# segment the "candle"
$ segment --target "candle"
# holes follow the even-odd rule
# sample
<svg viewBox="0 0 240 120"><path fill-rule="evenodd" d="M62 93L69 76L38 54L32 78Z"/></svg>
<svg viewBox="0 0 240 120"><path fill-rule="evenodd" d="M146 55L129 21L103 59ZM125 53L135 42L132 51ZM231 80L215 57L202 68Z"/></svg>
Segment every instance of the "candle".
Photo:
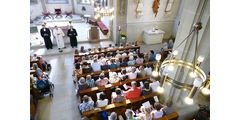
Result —
<svg viewBox="0 0 240 120"><path fill-rule="evenodd" d="M121 29L121 27L119 25L118 28L119 32Z"/></svg>

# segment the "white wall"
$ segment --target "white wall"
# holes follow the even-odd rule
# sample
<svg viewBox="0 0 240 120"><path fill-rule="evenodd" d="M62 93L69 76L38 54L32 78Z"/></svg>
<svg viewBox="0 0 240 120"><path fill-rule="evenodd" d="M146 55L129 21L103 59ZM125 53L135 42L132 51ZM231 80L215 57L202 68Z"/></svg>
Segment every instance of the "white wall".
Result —
<svg viewBox="0 0 240 120"><path fill-rule="evenodd" d="M88 14L91 15L92 19L94 16L94 5L93 3L90 5L77 4L77 0L73 0L74 4L74 8L75 14ZM43 0L46 7L46 10L52 12L52 13L54 12L54 8L61 8L63 13L66 11L73 11L72 0L68 0L68 3L66 4L49 4L45 1L47 0ZM38 3L36 4L31 4L30 7L30 13L31 11L30 15L32 19L36 18L37 16L41 16L43 11L42 4L41 5L41 0L38 0ZM85 6L86 10L84 13L82 11L82 6Z"/></svg>
<svg viewBox="0 0 240 120"><path fill-rule="evenodd" d="M181 21L180 21L182 14L183 10L185 3L184 5L185 1L186 0L182 0L182 1L179 8L177 16L175 20L175 22L173 28L173 35L176 36L179 24Z"/></svg>
<svg viewBox="0 0 240 120"><path fill-rule="evenodd" d="M64 13L66 11L72 11L72 3L71 2L73 1L69 0L68 1L68 3L66 4L48 4L46 1L46 0L45 1L45 3L47 11L54 12L54 8L61 8L62 12Z"/></svg>
<svg viewBox="0 0 240 120"><path fill-rule="evenodd" d="M167 2L167 0L161 0L160 3L158 11L158 14L155 18L155 14L153 12L152 5L154 1L155 0L143 0L144 5L143 12L143 16L137 19L136 16L136 12L137 2L134 0L128 0L127 15L127 27L128 41L134 41L138 40L139 41L143 41L143 31L146 30L152 29L153 27L157 26L164 31L165 31L164 39L165 39L169 38L172 34L172 31L175 19L177 15L178 10L181 0L175 0L175 2L174 2L171 14L169 14L165 13L165 9Z"/></svg>
<svg viewBox="0 0 240 120"><path fill-rule="evenodd" d="M77 4L77 0L74 0L74 2L75 14L87 14L91 15L91 18L94 18L94 5L92 2L91 5ZM85 12L82 11L82 7L85 6L86 10Z"/></svg>
<svg viewBox="0 0 240 120"><path fill-rule="evenodd" d="M35 19L37 16L41 16L43 11L42 7L41 0L38 0L38 3L36 4L31 4L30 7L30 17L31 19Z"/></svg>

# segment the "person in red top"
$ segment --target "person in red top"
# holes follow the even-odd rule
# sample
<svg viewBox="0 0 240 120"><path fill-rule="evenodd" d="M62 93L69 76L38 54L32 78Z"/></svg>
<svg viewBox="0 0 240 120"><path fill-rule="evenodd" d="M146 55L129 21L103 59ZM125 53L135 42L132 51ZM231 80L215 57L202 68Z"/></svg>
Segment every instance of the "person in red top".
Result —
<svg viewBox="0 0 240 120"><path fill-rule="evenodd" d="M131 83L131 87L129 86L127 86L127 88L131 88L130 89L124 92L126 96L126 99L134 99L140 96L141 94L141 87L137 87L137 83L134 81L132 82Z"/></svg>

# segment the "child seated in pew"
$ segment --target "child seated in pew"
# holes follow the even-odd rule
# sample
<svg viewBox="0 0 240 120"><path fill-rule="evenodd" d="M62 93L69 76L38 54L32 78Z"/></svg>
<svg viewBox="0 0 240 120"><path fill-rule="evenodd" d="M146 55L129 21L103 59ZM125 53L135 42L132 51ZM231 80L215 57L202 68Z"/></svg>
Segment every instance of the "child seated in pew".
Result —
<svg viewBox="0 0 240 120"><path fill-rule="evenodd" d="M103 107L107 105L108 105L108 99L107 99L105 94L102 92L101 92L98 99L96 103L96 107Z"/></svg>
<svg viewBox="0 0 240 120"><path fill-rule="evenodd" d="M86 95L84 95L83 98L83 103L79 104L78 107L79 111L82 113L86 111L90 111L90 110L94 109L94 101L91 99L92 98Z"/></svg>
<svg viewBox="0 0 240 120"><path fill-rule="evenodd" d="M120 88L116 88L115 90L115 94L113 91L112 98L112 103L123 103L126 99L124 95L123 94L122 90Z"/></svg>
<svg viewBox="0 0 240 120"><path fill-rule="evenodd" d="M99 77L99 78L95 83L96 86L102 86L107 85L109 80L107 80L109 79L105 77L104 73L101 73Z"/></svg>
<svg viewBox="0 0 240 120"><path fill-rule="evenodd" d="M89 86L90 88L95 87L95 83L94 79L92 79L91 75L87 75L86 78L86 82Z"/></svg>

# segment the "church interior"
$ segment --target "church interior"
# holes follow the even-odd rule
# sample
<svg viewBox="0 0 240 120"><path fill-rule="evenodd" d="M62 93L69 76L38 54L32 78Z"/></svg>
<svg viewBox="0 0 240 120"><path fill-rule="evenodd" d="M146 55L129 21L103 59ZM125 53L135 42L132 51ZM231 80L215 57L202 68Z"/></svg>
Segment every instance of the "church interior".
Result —
<svg viewBox="0 0 240 120"><path fill-rule="evenodd" d="M210 120L210 0L30 0L30 119L33 120Z"/></svg>

